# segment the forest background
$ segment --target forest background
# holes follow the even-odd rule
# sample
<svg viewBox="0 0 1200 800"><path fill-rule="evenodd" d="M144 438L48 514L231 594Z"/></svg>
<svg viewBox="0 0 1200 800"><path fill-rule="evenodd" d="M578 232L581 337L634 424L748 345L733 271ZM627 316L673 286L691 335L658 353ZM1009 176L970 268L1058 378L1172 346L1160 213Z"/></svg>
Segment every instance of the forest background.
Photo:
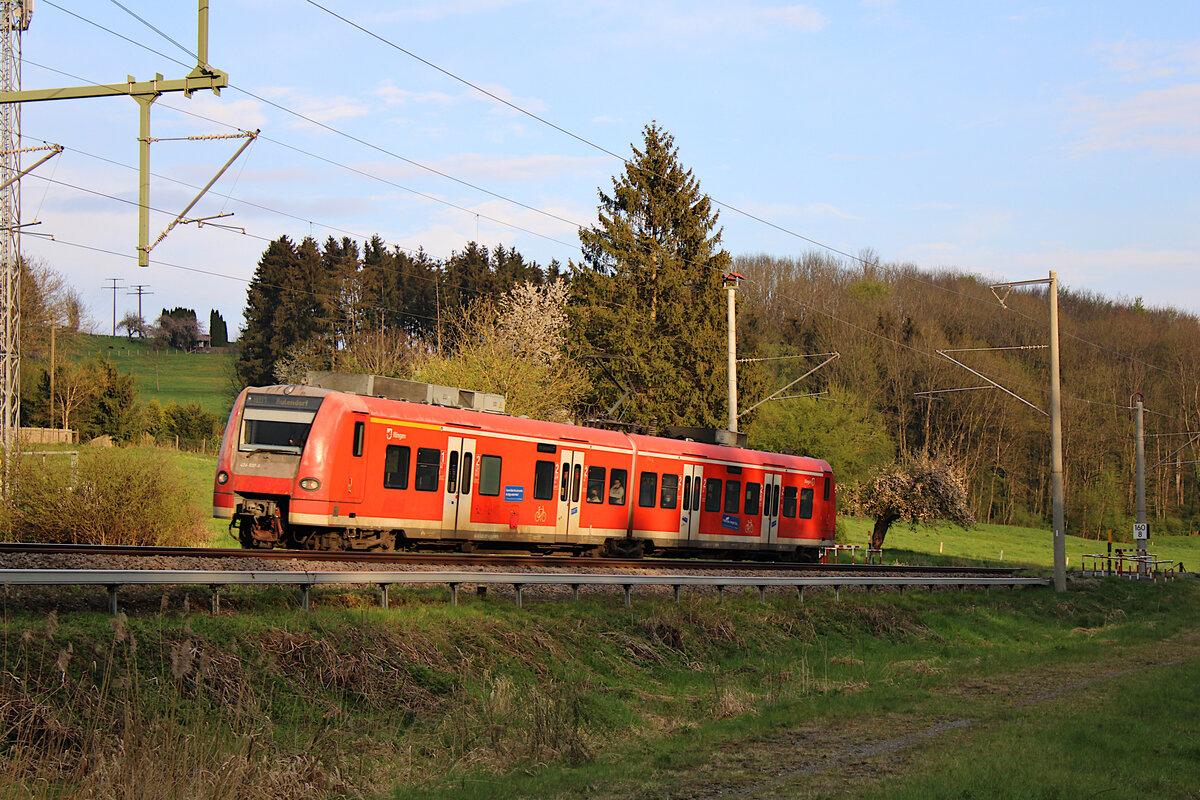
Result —
<svg viewBox="0 0 1200 800"><path fill-rule="evenodd" d="M652 124L609 192L601 191L596 225L580 232L582 261L539 266L511 248L470 243L445 259L387 245L382 239L273 240L263 253L250 288L227 401L243 386L299 381L311 368L375 373L507 394L509 413L579 423L597 419L647 430L666 425L726 427L725 274L736 273L740 408L749 408L835 354L840 357L740 419L751 447L817 456L833 464L844 509L853 510L856 487L882 466L913 452L949 455L968 477L972 509L980 522L1041 526L1049 515L1049 448L1048 401L1048 300L1045 289L1013 292L1002 307L982 276L882 261L874 251L732 256L721 248L718 214L679 159L670 134ZM1143 393L1147 406L1147 499L1159 533L1176 534L1200 530L1200 479L1193 430L1200 430L1200 319L1175 309L1145 307L1139 299L1112 299L1068 287L1060 289L1064 447L1068 534L1095 537L1128 531L1133 509L1133 394ZM86 328L77 295L45 265L27 265L22 295L23 415L24 424L78 427L84 435L135 441L147 434L212 440L224 421L198 404L139 403L132 382L103 358L73 359L70 332ZM175 307L150 324L127 316L123 330L163 348L191 346L179 327L201 329L192 310ZM1030 407L938 354L939 350L961 350L953 356L1038 408ZM49 348L52 328L62 341L50 388ZM213 313L208 327L225 339L225 322Z"/></svg>

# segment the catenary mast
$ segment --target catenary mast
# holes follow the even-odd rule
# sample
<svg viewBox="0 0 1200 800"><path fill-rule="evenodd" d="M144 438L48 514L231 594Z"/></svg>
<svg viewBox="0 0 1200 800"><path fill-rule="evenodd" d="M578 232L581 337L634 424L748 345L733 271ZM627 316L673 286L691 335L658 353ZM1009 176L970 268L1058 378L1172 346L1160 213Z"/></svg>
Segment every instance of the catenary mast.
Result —
<svg viewBox="0 0 1200 800"><path fill-rule="evenodd" d="M14 451L17 442L19 427L20 387L20 256L19 237L20 215L20 156L21 144L20 103L0 103L0 183L4 184L0 192L0 264L3 274L0 296L2 323L0 346L3 350L2 358L0 440L6 452ZM0 91L19 91L21 83L21 33L28 29L34 0L1 0L4 18L0 26Z"/></svg>

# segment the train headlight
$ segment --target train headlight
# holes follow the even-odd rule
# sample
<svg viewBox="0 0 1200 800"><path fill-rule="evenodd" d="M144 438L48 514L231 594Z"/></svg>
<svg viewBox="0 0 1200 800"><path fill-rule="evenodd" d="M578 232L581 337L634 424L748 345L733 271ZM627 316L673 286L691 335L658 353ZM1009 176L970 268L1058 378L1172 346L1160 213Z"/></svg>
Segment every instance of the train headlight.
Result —
<svg viewBox="0 0 1200 800"><path fill-rule="evenodd" d="M229 475L226 471L222 470L217 473L216 479L218 484L223 485L227 484L229 480Z"/></svg>
<svg viewBox="0 0 1200 800"><path fill-rule="evenodd" d="M299 481L300 488L309 491L314 491L320 488L320 481L314 478L305 478Z"/></svg>

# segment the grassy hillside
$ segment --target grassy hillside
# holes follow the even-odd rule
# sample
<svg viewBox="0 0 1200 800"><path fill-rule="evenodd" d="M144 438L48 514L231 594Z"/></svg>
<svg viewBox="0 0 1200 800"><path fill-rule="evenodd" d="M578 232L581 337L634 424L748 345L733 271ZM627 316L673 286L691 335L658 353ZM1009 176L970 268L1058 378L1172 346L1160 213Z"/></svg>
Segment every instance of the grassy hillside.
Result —
<svg viewBox="0 0 1200 800"><path fill-rule="evenodd" d="M981 525L966 531L951 525L918 526L917 530L898 524L893 526L886 537L884 556L888 563L897 560L903 563L971 563L1049 568L1053 566L1052 539L1050 530L998 525ZM1200 571L1200 537L1174 536L1152 536L1149 551L1160 558L1184 563L1189 570ZM1069 570L1079 568L1084 554L1106 553L1107 542L1067 535L1066 552ZM872 522L866 518L841 517L839 522L840 538L844 543L866 545ZM1135 548L1132 542L1114 541L1113 548Z"/></svg>
<svg viewBox="0 0 1200 800"><path fill-rule="evenodd" d="M393 589L393 607L379 610L374 592L348 587L319 589L310 612L300 611L295 590L227 588L218 617L201 610L207 593L196 588L125 590L121 617L102 614L103 593L21 588L0 596L0 671L14 679L3 695L8 758L0 776L0 795L40 800L70 796L140 797L441 798L605 797L613 800L739 797L890 797L903 786L905 797L1194 797L1200 729L1193 686L1200 677L1200 643L1195 628L1200 592L1194 580L1157 585L1090 581L1062 597L1050 591L872 593L771 593L762 605L754 592L687 595L678 605L663 595L638 594L628 610L617 593L586 595L582 602L531 596L523 610L495 592L450 606L445 588Z"/></svg>
<svg viewBox="0 0 1200 800"><path fill-rule="evenodd" d="M234 397L232 378L236 356L231 353L184 353L174 350L159 351L146 342L118 337L85 334L72 344L70 351L76 358L85 359L100 356L109 360L118 371L134 376L139 402L144 403L156 398L160 404L199 402L203 408L224 418L231 408Z"/></svg>

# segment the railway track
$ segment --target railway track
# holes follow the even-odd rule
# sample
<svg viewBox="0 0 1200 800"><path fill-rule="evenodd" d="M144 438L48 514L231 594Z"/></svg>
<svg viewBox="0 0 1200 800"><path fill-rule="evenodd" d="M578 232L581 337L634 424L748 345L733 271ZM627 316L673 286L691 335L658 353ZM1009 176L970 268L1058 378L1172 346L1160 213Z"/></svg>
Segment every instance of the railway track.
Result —
<svg viewBox="0 0 1200 800"><path fill-rule="evenodd" d="M632 560L618 559L532 555L338 551L256 550L219 548L162 547L31 543L0 543L0 553L55 555L126 556L150 558L172 557L317 561L383 564L432 565L464 569L528 567L571 568L598 568L628 570L758 571L788 573L834 574L842 573L871 574L1010 576L1023 571L1018 568L900 565L837 564L732 560L645 558Z"/></svg>

